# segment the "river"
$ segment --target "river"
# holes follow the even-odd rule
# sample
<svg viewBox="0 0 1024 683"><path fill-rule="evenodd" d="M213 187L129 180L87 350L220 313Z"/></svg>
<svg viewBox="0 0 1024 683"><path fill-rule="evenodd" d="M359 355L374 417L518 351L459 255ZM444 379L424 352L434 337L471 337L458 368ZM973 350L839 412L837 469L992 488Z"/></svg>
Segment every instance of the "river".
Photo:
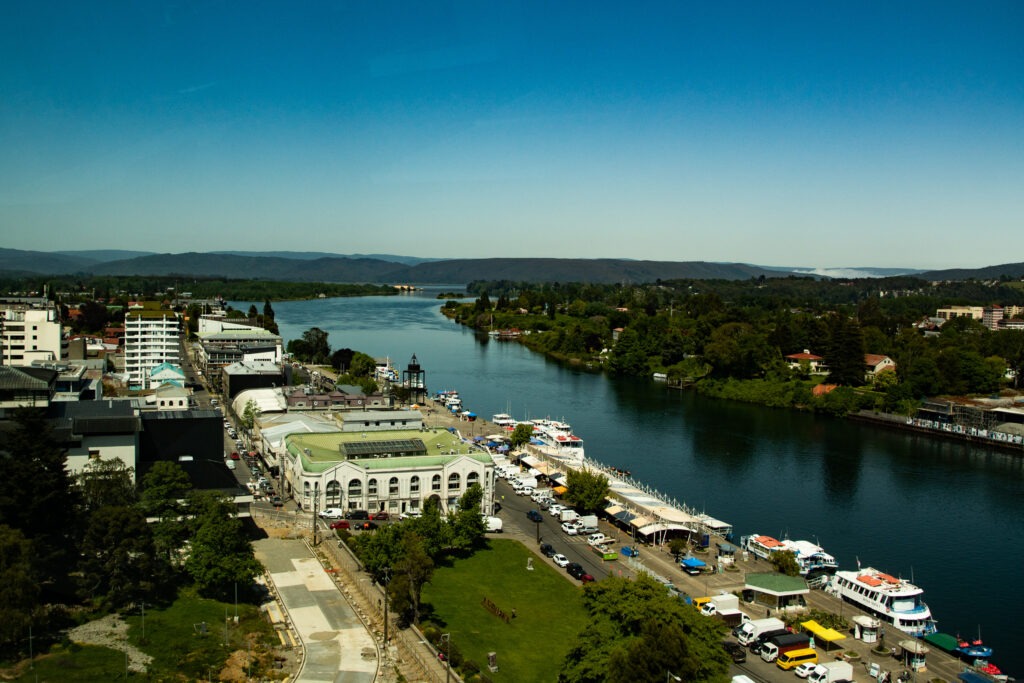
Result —
<svg viewBox="0 0 1024 683"><path fill-rule="evenodd" d="M389 356L400 372L415 352L425 372L428 390L458 389L466 407L484 417L505 411L520 419L540 417L565 418L584 439L588 457L632 472L634 477L687 504L734 525L737 537L755 532L780 537L816 540L848 570L860 563L913 580L923 588L940 631L973 636L979 631L995 652L992 660L1006 672L1024 672L1024 652L1016 649L1022 601L1013 587L1024 556L1024 457L831 418L705 398L644 381L616 379L551 362L516 343L489 340L441 316L435 290L411 295L275 303L276 319L286 343L315 325L326 331L332 350L347 347L378 357ZM232 302L237 309L247 310L250 302Z"/></svg>

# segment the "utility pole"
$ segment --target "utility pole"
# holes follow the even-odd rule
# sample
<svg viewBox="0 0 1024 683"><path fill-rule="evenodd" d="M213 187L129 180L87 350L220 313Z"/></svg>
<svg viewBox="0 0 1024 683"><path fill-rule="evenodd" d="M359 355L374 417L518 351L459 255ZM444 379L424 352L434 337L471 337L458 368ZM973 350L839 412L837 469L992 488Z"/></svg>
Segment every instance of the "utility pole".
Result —
<svg viewBox="0 0 1024 683"><path fill-rule="evenodd" d="M312 519L313 541L313 546L318 545L317 536L317 528L319 512L319 481L314 483L314 489L313 512Z"/></svg>
<svg viewBox="0 0 1024 683"><path fill-rule="evenodd" d="M385 652L388 645L388 637L389 615L388 607L389 599L388 591L391 575L390 577L391 571L390 566L384 569L385 586L384 593L384 640Z"/></svg>

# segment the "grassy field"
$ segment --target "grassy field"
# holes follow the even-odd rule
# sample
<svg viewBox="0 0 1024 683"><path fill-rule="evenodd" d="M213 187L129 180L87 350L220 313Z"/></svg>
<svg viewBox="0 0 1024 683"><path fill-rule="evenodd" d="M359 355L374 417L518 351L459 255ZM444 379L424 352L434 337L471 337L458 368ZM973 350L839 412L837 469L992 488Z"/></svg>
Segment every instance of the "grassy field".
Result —
<svg viewBox="0 0 1024 683"><path fill-rule="evenodd" d="M142 632L142 618L139 612L125 618L129 625L128 642L154 658L147 674L127 674L132 679L156 681L207 680L212 670L214 679L233 652L239 664L247 667L250 651L253 658L252 672L272 676L278 673L271 670L273 661L267 646L279 642L266 618L252 605L238 604L238 626L233 623L235 605L201 598L184 591L175 603L164 609L147 608L145 618L145 638ZM22 664L14 681L94 681L124 679L125 675L125 657L122 652L103 647L70 644L53 646L48 653L36 656L31 670ZM199 625L207 623L207 633L202 635ZM225 633L225 614L232 618Z"/></svg>
<svg viewBox="0 0 1024 683"><path fill-rule="evenodd" d="M516 541L491 539L491 550L478 552L468 559L456 561L452 567L439 567L423 592L423 602L429 606L429 620L448 634L466 658L476 663L494 681L554 680L566 654L587 621L582 605L579 585ZM507 623L481 605L485 597L508 615L515 609L517 616ZM486 672L487 652L496 651L499 671L493 674ZM534 571L526 570L528 558L533 558Z"/></svg>

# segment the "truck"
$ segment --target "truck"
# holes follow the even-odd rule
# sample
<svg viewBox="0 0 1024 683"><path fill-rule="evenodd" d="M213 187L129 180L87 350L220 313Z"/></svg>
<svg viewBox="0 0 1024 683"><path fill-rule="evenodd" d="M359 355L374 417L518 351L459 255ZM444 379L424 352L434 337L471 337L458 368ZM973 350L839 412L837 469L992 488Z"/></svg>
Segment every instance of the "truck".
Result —
<svg viewBox="0 0 1024 683"><path fill-rule="evenodd" d="M709 601L705 603L701 606L701 614L705 616L712 616L724 610L738 610L739 606L739 600L736 595L729 593L725 593L711 596Z"/></svg>
<svg viewBox="0 0 1024 683"><path fill-rule="evenodd" d="M584 515L579 518L582 528L580 533L588 534L597 532L598 528L598 520L597 515Z"/></svg>
<svg viewBox="0 0 1024 683"><path fill-rule="evenodd" d="M830 661L816 666L814 670L808 675L807 680L813 683L833 683L844 680L853 681L853 668L851 663L846 661Z"/></svg>
<svg viewBox="0 0 1024 683"><path fill-rule="evenodd" d="M597 546L591 546L592 552L593 552L604 561L613 561L617 560L618 556L617 552L612 548L607 545L599 545Z"/></svg>
<svg viewBox="0 0 1024 683"><path fill-rule="evenodd" d="M743 623L750 621L749 617L739 609L724 609L726 610L717 611L714 616L731 628L738 626Z"/></svg>
<svg viewBox="0 0 1024 683"><path fill-rule="evenodd" d="M499 517L491 516L485 517L486 532L493 533L500 533L503 529L503 521Z"/></svg>
<svg viewBox="0 0 1024 683"><path fill-rule="evenodd" d="M565 509L560 512L560 520L563 522L570 522L578 520L580 517L579 513L572 509Z"/></svg>
<svg viewBox="0 0 1024 683"><path fill-rule="evenodd" d="M761 648L760 653L761 659L766 662L773 662L782 654L791 650L804 649L809 648L810 640L808 634L798 633L787 633L771 637Z"/></svg>
<svg viewBox="0 0 1024 683"><path fill-rule="evenodd" d="M777 630L785 630L785 624L780 620L776 618L766 618L753 620L743 625L736 637L742 645L748 645L765 632Z"/></svg>

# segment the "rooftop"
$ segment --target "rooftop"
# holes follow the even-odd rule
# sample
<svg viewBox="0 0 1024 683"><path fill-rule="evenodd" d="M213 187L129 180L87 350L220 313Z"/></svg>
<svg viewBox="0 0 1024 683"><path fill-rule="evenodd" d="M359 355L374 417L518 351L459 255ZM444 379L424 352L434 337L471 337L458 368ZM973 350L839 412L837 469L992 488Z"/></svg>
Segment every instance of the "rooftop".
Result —
<svg viewBox="0 0 1024 683"><path fill-rule="evenodd" d="M424 466L437 466L458 457L468 456L481 462L491 462L490 455L460 440L456 434L440 429L421 430L396 430L365 432L292 433L285 439L289 453L302 458L304 467L311 471L322 471L346 460L358 461L361 466L373 469ZM374 455L383 452L405 453L409 451L425 452L425 455L408 455L386 456Z"/></svg>

